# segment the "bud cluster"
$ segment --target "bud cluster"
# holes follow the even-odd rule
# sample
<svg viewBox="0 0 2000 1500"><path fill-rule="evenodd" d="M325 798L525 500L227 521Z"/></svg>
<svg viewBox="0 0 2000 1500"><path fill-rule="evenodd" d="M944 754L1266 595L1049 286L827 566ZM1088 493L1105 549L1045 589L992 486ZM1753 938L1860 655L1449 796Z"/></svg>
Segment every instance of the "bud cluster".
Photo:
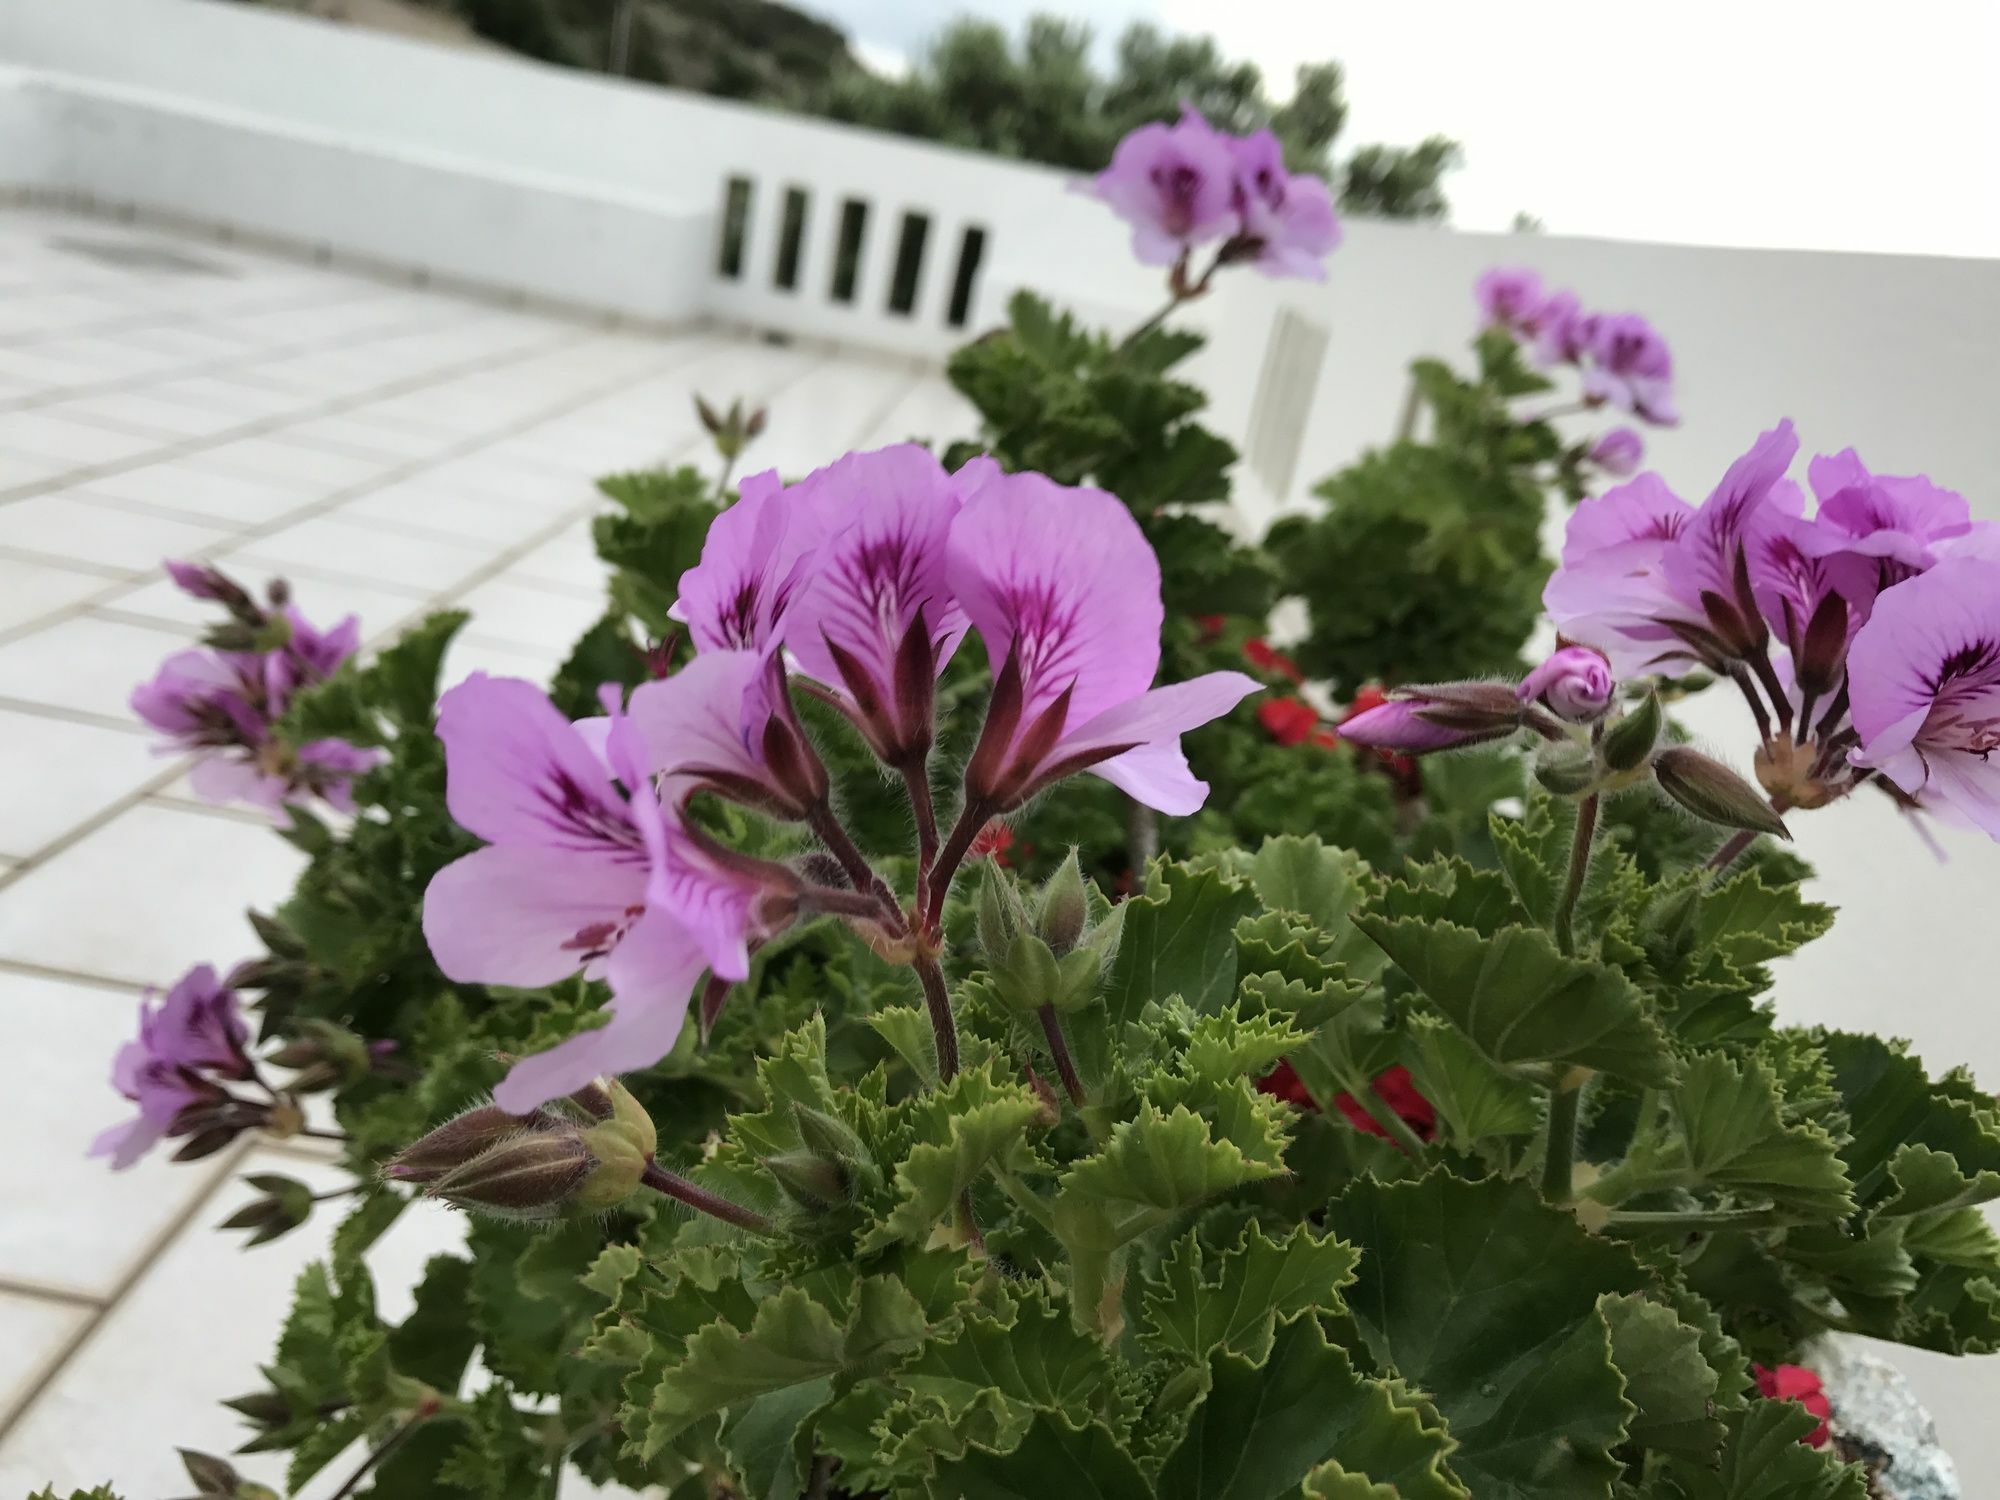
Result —
<svg viewBox="0 0 2000 1500"><path fill-rule="evenodd" d="M629 1092L613 1078L601 1078L522 1117L489 1104L466 1110L407 1147L382 1167L385 1180L417 1187L424 1195L488 1217L519 1222L545 1222L612 1209L636 1192L653 1160L657 1142L652 1119Z"/></svg>
<svg viewBox="0 0 2000 1500"><path fill-rule="evenodd" d="M976 904L977 935L995 993L1010 1011L1032 1017L1047 1007L1063 1014L1090 1004L1120 943L1124 907L1112 907L1093 924L1088 890L1074 849L1030 902L1010 872L991 860L985 866Z"/></svg>

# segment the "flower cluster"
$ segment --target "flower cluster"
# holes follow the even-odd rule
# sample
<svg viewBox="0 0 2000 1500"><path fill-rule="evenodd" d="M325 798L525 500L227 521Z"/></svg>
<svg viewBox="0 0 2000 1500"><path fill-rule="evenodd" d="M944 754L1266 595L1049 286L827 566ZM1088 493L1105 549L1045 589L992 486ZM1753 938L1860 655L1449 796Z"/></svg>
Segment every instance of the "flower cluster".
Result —
<svg viewBox="0 0 2000 1500"><path fill-rule="evenodd" d="M1420 1092L1408 1068L1398 1063L1377 1074L1368 1085L1378 1105L1410 1129L1420 1141L1429 1142L1437 1137L1436 1107ZM1282 1060L1271 1072L1256 1080L1258 1090L1310 1112L1320 1108L1291 1062ZM1355 1094L1344 1090L1333 1097L1332 1104L1345 1121L1356 1129L1382 1139L1394 1139L1390 1132Z"/></svg>
<svg viewBox="0 0 2000 1500"><path fill-rule="evenodd" d="M710 530L699 563L681 578L676 609L698 651L681 673L637 687L626 705L607 689L604 716L572 724L530 683L476 674L443 697L439 718L452 816L489 844L438 873L426 895L424 929L440 968L454 980L538 987L580 970L612 987L611 1021L516 1065L494 1096L501 1108L521 1114L603 1076L651 1065L675 1044L704 971L704 1021L748 972L751 950L802 916L833 912L866 925L880 952L928 962L949 881L984 829L1058 780L1087 770L1162 813L1189 814L1207 795L1180 752L1180 735L1231 709L1258 684L1237 672L1154 688L1162 613L1158 563L1127 508L1115 496L976 460L949 474L926 449L908 445L849 455L787 488L771 473L752 476ZM827 773L793 705L794 687L834 706L909 791L919 832L920 890L908 909L896 902L833 813ZM962 807L949 836L939 841L926 768L935 733L935 682L968 630L978 630L994 673L985 724L965 768ZM779 864L724 846L688 816L695 795L712 794L809 829L834 857Z"/></svg>
<svg viewBox="0 0 2000 1500"><path fill-rule="evenodd" d="M1610 405L1654 426L1674 426L1679 421L1673 390L1673 360L1666 341L1644 316L1635 313L1609 314L1586 311L1573 291L1545 289L1541 277L1531 269L1495 267L1482 274L1474 288L1483 328L1505 331L1528 346L1541 367L1574 366L1580 373L1584 400L1591 406ZM1642 446L1638 433L1620 428L1599 441L1600 459L1608 472L1632 472Z"/></svg>
<svg viewBox="0 0 2000 1500"><path fill-rule="evenodd" d="M1324 279L1323 259L1340 244L1341 230L1326 183L1315 175L1288 173L1279 139L1267 128L1242 137L1220 131L1190 107L1177 122L1148 124L1131 132L1118 144L1109 166L1088 183L1089 189L1133 227L1133 251L1142 264L1177 267L1177 280L1185 281L1186 260L1196 246L1220 241L1216 261L1196 284L1204 290L1216 267L1248 263L1268 276Z"/></svg>
<svg viewBox="0 0 2000 1500"><path fill-rule="evenodd" d="M1920 476L1875 476L1851 450L1812 460L1807 473L1816 506L1787 474L1800 445L1788 420L1760 436L1700 506L1690 505L1651 472L1581 505L1570 521L1561 563L1544 594L1549 612L1565 635L1600 649L1620 676L1680 675L1698 666L1735 682L1758 723L1757 776L1778 807L1820 807L1873 780L1902 802L1946 813L2000 837L2000 773L1988 760L2000 743L2000 544L1990 526L1972 521L1966 500Z"/></svg>
<svg viewBox="0 0 2000 1500"><path fill-rule="evenodd" d="M90 1155L111 1157L114 1168L126 1169L163 1137L193 1135L197 1145L205 1133L228 1124L233 1102L225 1083L251 1078L253 1070L246 1048L249 1036L235 991L224 985L212 966L202 965L188 971L161 1000L151 991L140 1002L137 1036L116 1052L112 1073L113 1087L139 1107L138 1118L104 1131L92 1143Z"/></svg>
<svg viewBox="0 0 2000 1500"><path fill-rule="evenodd" d="M277 728L299 690L327 680L359 647L359 621L351 614L329 631L318 630L291 601L282 580L271 583L265 605L220 571L207 565L170 561L164 565L176 584L192 597L223 606L231 619L210 633L204 646L169 655L154 678L134 689L129 702L139 718L166 736L161 753L193 753L197 758L189 778L198 797L213 803L248 802L286 820L285 807L318 797L342 812L353 810L352 779L381 763L383 753L329 737L293 745Z"/></svg>

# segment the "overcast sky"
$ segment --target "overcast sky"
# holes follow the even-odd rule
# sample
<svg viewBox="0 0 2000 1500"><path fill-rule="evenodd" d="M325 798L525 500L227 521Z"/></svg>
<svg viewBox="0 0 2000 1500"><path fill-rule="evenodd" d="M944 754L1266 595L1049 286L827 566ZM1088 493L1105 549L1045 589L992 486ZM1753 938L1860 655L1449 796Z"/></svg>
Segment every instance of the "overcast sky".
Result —
<svg viewBox="0 0 2000 1500"><path fill-rule="evenodd" d="M1457 224L1504 229L1520 209L1541 216L1551 232L1706 243L2000 256L2000 0L1652 0L1164 0L794 0L843 24L872 59L910 54L952 14L970 10L1011 24L1041 8L1085 19L1109 35L1138 15L1186 32L1212 32L1228 54L1254 59L1281 90L1299 62L1333 56L1346 66L1352 111L1346 140L1407 142L1441 131L1465 143L1468 166L1450 182Z"/></svg>

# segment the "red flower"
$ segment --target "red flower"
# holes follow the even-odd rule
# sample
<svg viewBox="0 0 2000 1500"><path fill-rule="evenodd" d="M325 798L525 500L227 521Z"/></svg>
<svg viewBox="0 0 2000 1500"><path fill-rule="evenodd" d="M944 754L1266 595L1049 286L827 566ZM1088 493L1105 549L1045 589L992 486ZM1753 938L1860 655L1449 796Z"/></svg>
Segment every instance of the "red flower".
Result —
<svg viewBox="0 0 2000 1500"><path fill-rule="evenodd" d="M1811 1415L1818 1419L1818 1426L1800 1440L1806 1445L1817 1448L1825 1446L1830 1440L1831 1405L1818 1375L1811 1369L1795 1365L1781 1365L1773 1369L1757 1365L1753 1369L1759 1392L1764 1398L1796 1401Z"/></svg>
<svg viewBox="0 0 2000 1500"><path fill-rule="evenodd" d="M1410 756L1390 751L1370 748L1365 752L1386 768L1406 796L1415 796L1421 789L1421 776L1416 760ZM1389 700L1383 689L1373 684L1358 690L1339 722L1343 724L1362 713L1381 706Z"/></svg>
<svg viewBox="0 0 2000 1500"><path fill-rule="evenodd" d="M1226 617L1221 614L1197 614L1190 617L1198 630L1198 640L1200 644L1209 644L1219 639L1226 627Z"/></svg>
<svg viewBox="0 0 2000 1500"><path fill-rule="evenodd" d="M1407 1069L1399 1064L1380 1073L1372 1082L1373 1092L1425 1142L1435 1138L1437 1116L1432 1105L1417 1089ZM1318 1108L1288 1059L1255 1082L1258 1090L1310 1111ZM1335 1096L1334 1106L1349 1124L1368 1134L1388 1139L1388 1134L1352 1095L1344 1092Z"/></svg>
<svg viewBox="0 0 2000 1500"><path fill-rule="evenodd" d="M1272 1071L1255 1081L1255 1086L1259 1091L1288 1102L1303 1110L1314 1111L1317 1107L1293 1067L1288 1060L1281 1060Z"/></svg>
<svg viewBox="0 0 2000 1500"><path fill-rule="evenodd" d="M1263 638L1253 638L1245 642L1244 655L1248 660L1266 674L1283 677L1295 683L1303 683L1305 679L1302 671L1292 659L1276 650Z"/></svg>
<svg viewBox="0 0 2000 1500"><path fill-rule="evenodd" d="M1014 832L1006 823L996 819L988 823L974 839L968 851L968 857L974 859L990 857L1000 866L1005 867L1011 865L1006 852L1014 847L1016 841Z"/></svg>
<svg viewBox="0 0 2000 1500"><path fill-rule="evenodd" d="M1305 743L1319 726L1319 715L1310 705L1296 697L1266 698L1258 706L1256 712L1260 723L1278 744L1289 747Z"/></svg>

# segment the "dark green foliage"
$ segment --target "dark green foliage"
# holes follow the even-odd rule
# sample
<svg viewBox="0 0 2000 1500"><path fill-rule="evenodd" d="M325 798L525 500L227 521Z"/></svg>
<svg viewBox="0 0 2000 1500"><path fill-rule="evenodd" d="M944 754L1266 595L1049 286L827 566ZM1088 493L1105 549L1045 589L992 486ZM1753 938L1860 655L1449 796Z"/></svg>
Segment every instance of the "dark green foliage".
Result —
<svg viewBox="0 0 2000 1500"><path fill-rule="evenodd" d="M1508 401L1547 386L1526 368L1512 339L1491 334L1479 342L1480 376L1467 382L1436 361L1418 361L1412 376L1431 416L1432 434L1425 442L1407 438L1365 456L1317 487L1328 508L1316 517L1287 519L1274 528L1268 544L1284 570L1286 591L1302 597L1311 612L1311 631L1295 652L1304 668L1346 694L1373 680L1390 684L1444 680L1519 669L1519 654L1539 616L1541 587L1551 566L1540 550L1546 469L1562 450L1549 424L1521 420Z"/></svg>

